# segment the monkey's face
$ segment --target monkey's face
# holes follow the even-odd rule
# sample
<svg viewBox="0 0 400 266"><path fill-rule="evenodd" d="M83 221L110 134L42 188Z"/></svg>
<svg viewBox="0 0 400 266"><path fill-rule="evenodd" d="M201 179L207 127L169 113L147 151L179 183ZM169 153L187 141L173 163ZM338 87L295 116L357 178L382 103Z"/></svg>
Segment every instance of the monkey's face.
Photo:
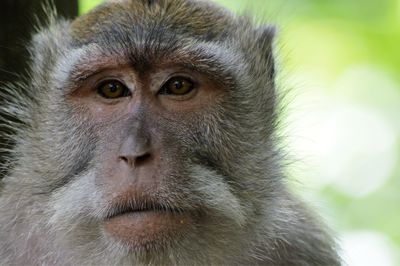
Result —
<svg viewBox="0 0 400 266"><path fill-rule="evenodd" d="M209 76L184 67L172 61L162 62L160 58L152 67L140 73L127 62L115 65L105 64L105 69L92 69L97 73L86 77L79 87L67 96L68 103L75 107L82 120L90 121L92 131L89 137L96 140L93 162L94 185L101 196L99 207L101 208L99 227L102 233L132 248L149 248L166 244L171 239L178 238L194 228L203 218L203 205L194 198L193 178L199 145L197 135L205 130L201 127L210 127L203 121L211 115L224 89ZM200 200L202 195L196 195Z"/></svg>
<svg viewBox="0 0 400 266"><path fill-rule="evenodd" d="M69 47L58 59L52 74L59 89L46 91L46 99L57 98L57 104L49 105L46 114L56 113L57 121L43 123L49 135L63 124L69 125L53 139L47 140L47 145L60 152L52 159L65 174L58 174L63 181L52 193L49 202L50 225L61 244L76 250L86 247L89 258L104 253L115 259L130 257L156 262L166 258L170 261L184 261L186 256L199 256L198 261L207 261L224 253L229 254L246 245L243 236L256 227L260 203L265 199L268 186L273 180L265 180L263 171L273 151L268 151L272 114L265 114L264 107L269 104L273 110L273 83L267 74L268 66L262 72L262 77L249 75L252 64L246 64L244 49L235 42L238 35L251 34L245 26L239 33L232 29L239 26L230 15L222 14L220 9L205 3L186 1L131 1L108 4L74 22L70 29ZM205 14L217 23L200 22ZM266 86L267 91L253 90L261 84Z"/></svg>

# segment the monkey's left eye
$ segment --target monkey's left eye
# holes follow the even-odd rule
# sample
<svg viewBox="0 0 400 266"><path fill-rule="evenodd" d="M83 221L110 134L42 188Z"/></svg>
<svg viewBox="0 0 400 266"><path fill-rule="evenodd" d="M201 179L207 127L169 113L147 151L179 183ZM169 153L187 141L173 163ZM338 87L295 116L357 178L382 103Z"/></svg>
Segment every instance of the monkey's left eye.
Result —
<svg viewBox="0 0 400 266"><path fill-rule="evenodd" d="M175 77L170 79L163 85L163 86L159 92L159 94L169 95L182 96L190 93L194 89L194 85L192 81L187 78L181 77Z"/></svg>
<svg viewBox="0 0 400 266"><path fill-rule="evenodd" d="M115 80L110 80L103 82L97 89L98 94L103 97L109 99L114 99L124 97L126 97L130 95L130 90L123 84L119 81Z"/></svg>

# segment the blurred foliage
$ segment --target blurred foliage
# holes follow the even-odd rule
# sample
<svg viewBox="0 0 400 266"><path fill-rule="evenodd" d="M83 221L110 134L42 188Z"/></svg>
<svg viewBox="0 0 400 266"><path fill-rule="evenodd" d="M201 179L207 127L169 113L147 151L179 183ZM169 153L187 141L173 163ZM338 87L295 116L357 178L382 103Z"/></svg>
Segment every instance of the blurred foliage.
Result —
<svg viewBox="0 0 400 266"><path fill-rule="evenodd" d="M305 193L304 197L317 204L330 217L329 221L340 233L349 265L400 265L400 159L400 0L339 0L331 1L309 0L215 0L235 12L242 13L246 10L255 15L260 23L272 23L278 25L277 48L279 67L283 73L281 87L294 88L295 94L290 101L286 133L293 139L287 143L289 147L301 147L314 157L309 166L295 164L289 173L312 193ZM81 13L86 12L100 2L99 0L80 0ZM308 165L308 160L302 160L303 151L295 149L303 164ZM316 125L308 127L310 121Z"/></svg>

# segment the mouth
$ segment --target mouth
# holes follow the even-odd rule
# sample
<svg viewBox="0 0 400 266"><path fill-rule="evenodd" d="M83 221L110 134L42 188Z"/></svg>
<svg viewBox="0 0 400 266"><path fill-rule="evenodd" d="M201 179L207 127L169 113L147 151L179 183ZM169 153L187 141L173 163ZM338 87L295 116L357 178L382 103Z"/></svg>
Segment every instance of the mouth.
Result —
<svg viewBox="0 0 400 266"><path fill-rule="evenodd" d="M140 200L125 202L118 202L110 210L108 214L102 223L105 233L122 244L127 246L132 249L142 249L158 248L165 246L167 242L183 235L193 223L193 217L188 211L162 203L144 199Z"/></svg>
<svg viewBox="0 0 400 266"><path fill-rule="evenodd" d="M124 205L118 205L113 208L112 207L106 216L106 220L112 219L118 217L118 216L131 215L135 214L138 215L148 212L165 213L176 214L180 214L184 212L184 210L166 205L167 204L163 204L151 202L146 202L142 203L132 203Z"/></svg>

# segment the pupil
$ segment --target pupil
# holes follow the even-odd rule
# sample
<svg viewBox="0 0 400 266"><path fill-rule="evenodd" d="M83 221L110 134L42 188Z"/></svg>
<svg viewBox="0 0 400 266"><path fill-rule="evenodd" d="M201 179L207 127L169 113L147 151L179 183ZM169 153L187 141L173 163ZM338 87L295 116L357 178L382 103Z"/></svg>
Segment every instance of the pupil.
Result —
<svg viewBox="0 0 400 266"><path fill-rule="evenodd" d="M110 85L109 83L109 88L110 92L114 93L115 92L117 91L117 87L116 84L112 83Z"/></svg>
<svg viewBox="0 0 400 266"><path fill-rule="evenodd" d="M175 88L178 90L182 88L183 87L183 83L179 81L175 81L174 84Z"/></svg>

